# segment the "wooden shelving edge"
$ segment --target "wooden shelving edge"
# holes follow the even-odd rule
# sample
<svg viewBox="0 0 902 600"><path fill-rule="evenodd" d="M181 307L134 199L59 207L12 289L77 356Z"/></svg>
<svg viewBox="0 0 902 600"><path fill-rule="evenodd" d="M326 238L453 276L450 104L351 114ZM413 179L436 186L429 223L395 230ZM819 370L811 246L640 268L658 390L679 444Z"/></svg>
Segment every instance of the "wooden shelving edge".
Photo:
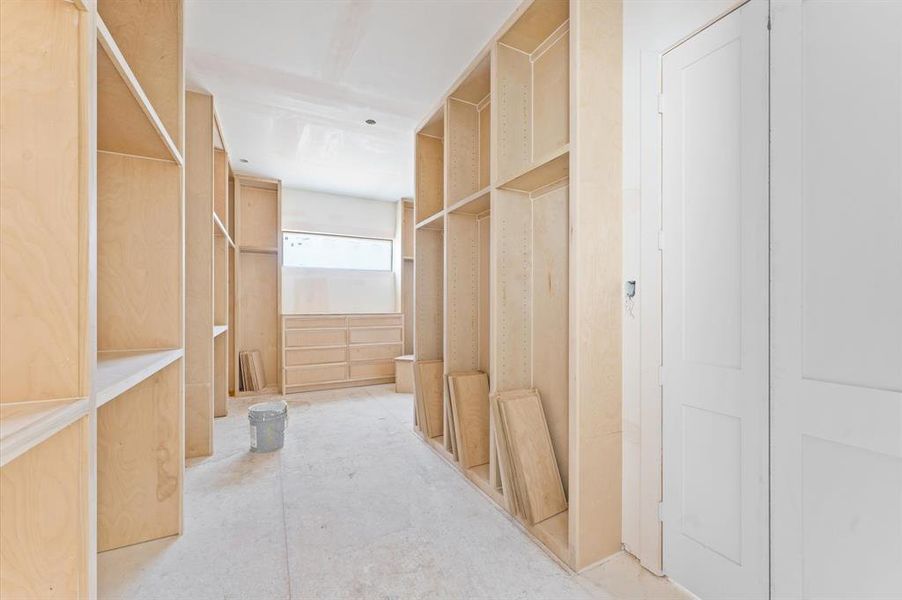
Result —
<svg viewBox="0 0 902 600"><path fill-rule="evenodd" d="M183 348L173 349L150 350L140 351L114 351L98 352L95 385L95 392L96 404L98 408L113 399L132 388L182 357L184 353Z"/></svg>
<svg viewBox="0 0 902 600"><path fill-rule="evenodd" d="M0 405L0 466L5 465L46 440L69 425L88 414L90 406L87 398L7 403Z"/></svg>

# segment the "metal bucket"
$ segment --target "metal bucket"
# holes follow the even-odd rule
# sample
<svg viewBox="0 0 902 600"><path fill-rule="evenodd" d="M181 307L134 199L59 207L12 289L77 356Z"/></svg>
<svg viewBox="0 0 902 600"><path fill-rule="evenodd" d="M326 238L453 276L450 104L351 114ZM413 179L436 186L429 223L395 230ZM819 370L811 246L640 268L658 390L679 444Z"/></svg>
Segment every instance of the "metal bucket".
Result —
<svg viewBox="0 0 902 600"><path fill-rule="evenodd" d="M287 403L283 401L275 401L256 404L249 407L248 414L250 429L250 451L259 453L270 452L282 448L284 444L284 434L287 423Z"/></svg>

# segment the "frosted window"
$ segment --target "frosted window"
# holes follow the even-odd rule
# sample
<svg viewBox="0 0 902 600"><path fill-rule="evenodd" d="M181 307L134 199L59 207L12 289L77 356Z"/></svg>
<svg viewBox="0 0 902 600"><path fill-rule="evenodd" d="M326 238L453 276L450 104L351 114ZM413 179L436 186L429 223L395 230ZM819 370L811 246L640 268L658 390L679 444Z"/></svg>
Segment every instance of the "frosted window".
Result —
<svg viewBox="0 0 902 600"><path fill-rule="evenodd" d="M360 270L388 271L392 269L392 240L303 233L285 232L283 236L283 265L294 267Z"/></svg>

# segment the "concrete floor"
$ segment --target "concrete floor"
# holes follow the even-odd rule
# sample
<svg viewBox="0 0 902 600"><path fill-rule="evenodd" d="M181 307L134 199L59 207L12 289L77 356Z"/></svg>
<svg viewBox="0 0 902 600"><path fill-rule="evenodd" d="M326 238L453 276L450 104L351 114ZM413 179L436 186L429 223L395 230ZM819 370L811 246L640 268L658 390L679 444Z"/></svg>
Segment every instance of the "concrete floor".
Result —
<svg viewBox="0 0 902 600"><path fill-rule="evenodd" d="M270 454L248 453L247 405L262 399L231 399L229 416L215 420L215 456L190 461L185 475L184 535L102 553L98 561L100 598L111 599L171 599L242 598L258 600L294 598L614 598L684 600L684 596L671 584L646 572L625 553L579 576L569 573L548 556L505 515L424 444L412 431L412 396L394 393L391 385L296 394L289 397L289 422L284 449Z"/></svg>

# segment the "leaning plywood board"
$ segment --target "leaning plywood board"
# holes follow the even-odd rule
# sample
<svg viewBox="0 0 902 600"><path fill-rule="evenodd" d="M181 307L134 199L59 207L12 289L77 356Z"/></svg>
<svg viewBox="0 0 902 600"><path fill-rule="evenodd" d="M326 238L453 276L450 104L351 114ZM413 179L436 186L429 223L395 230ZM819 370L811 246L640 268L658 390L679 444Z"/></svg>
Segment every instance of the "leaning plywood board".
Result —
<svg viewBox="0 0 902 600"><path fill-rule="evenodd" d="M415 396L419 411L418 421L426 438L433 438L443 435L443 360L430 360L428 361L417 361L414 366L415 384Z"/></svg>
<svg viewBox="0 0 902 600"><path fill-rule="evenodd" d="M489 460L489 411L488 398L489 388L487 375L479 370L470 372L449 374L448 381L450 399L455 422L454 426L460 463L463 468L468 469L475 466L486 464Z"/></svg>
<svg viewBox="0 0 902 600"><path fill-rule="evenodd" d="M261 355L260 351L255 350L250 353L251 363L253 366L253 378L255 382L255 390L263 390L266 386L266 380L264 372L262 355Z"/></svg>
<svg viewBox="0 0 902 600"><path fill-rule="evenodd" d="M512 471L512 466L508 444L504 429L501 425L501 420L499 406L499 394L493 394L489 399L491 420L495 434L495 440L499 473L503 494L508 504L508 510L515 515L520 513L520 505Z"/></svg>
<svg viewBox="0 0 902 600"><path fill-rule="evenodd" d="M567 509L567 503L538 391L533 390L520 396L499 398L499 411L509 447L510 455L523 497L528 519L533 525Z"/></svg>

